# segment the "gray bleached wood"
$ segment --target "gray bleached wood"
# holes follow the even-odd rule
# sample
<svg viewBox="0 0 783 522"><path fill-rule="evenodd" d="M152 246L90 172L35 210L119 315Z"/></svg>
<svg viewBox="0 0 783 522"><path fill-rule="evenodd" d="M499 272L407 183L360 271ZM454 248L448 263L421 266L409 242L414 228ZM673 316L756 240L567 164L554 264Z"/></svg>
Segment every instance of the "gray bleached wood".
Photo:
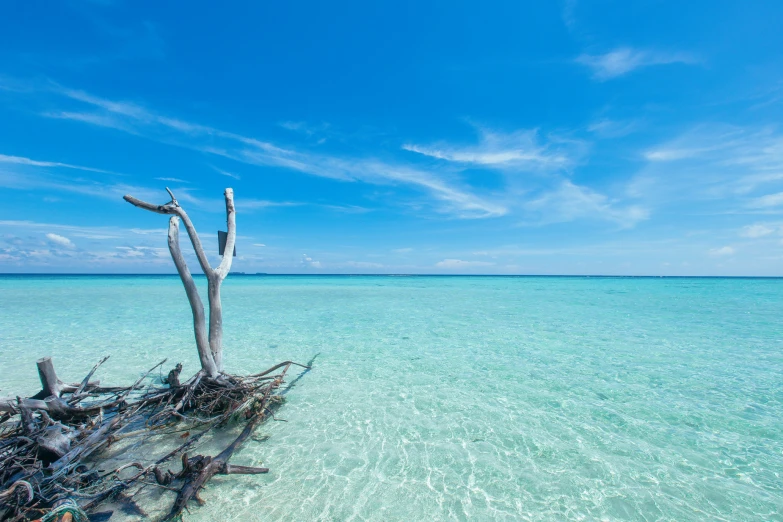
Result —
<svg viewBox="0 0 783 522"><path fill-rule="evenodd" d="M235 210L231 188L225 190L227 222L226 254L214 270L210 265L194 226L169 189L171 202L157 206L126 195L124 200L146 210L170 216L168 234L169 249L191 305L195 335L202 369L185 382L179 383L180 363L171 371L164 387L141 383L166 360L154 366L129 387L103 387L90 379L107 358L101 359L80 383L66 384L58 379L50 357L37 362L43 390L31 398L0 398L0 446L4 449L0 465L0 519L37 520L51 513L51 508L65 496L71 496L84 512L89 512L108 499L127 494L129 501L148 486L156 486L179 493L165 520L179 519L191 500L202 503L199 493L214 475L260 474L269 472L268 468L230 464L229 460L237 449L246 442L258 425L273 414L285 398L275 392L283 383L288 369L297 363L286 361L258 374L244 377L222 373L222 316L220 288L231 267L236 236ZM134 461L107 473L95 467L103 464L102 458L94 456L120 439L152 435L179 436L186 440L149 466ZM216 456L182 454L183 470L176 474L158 467L176 455L192 448L209 431L235 421L246 421L244 429L228 447ZM184 224L208 283L210 314L208 334L204 306L180 248L179 223ZM119 472L133 466L139 471L135 475L119 477ZM156 482L147 480L152 475Z"/></svg>
<svg viewBox="0 0 783 522"><path fill-rule="evenodd" d="M45 357L37 360L37 365L39 376L41 382L43 394L42 399L51 396L59 397L63 390L63 384L58 378L55 371L51 357Z"/></svg>
<svg viewBox="0 0 783 522"><path fill-rule="evenodd" d="M206 326L204 307L194 281L187 266L179 245L179 220L178 216L171 216L169 225L168 242L170 253L185 288L188 299L190 303L193 317L194 329L197 347L202 368L208 375L213 376L219 373L210 349Z"/></svg>
<svg viewBox="0 0 783 522"><path fill-rule="evenodd" d="M169 204L155 205L137 199L129 195L124 196L125 200L137 207L156 213L172 215L169 225L169 249L189 299L194 320L194 331L202 369L211 378L217 378L223 370L222 337L222 309L220 295L220 289L222 282L229 273L233 259L232 255L236 239L236 219L232 188L227 188L224 193L227 218L227 237L225 251L229 254L223 256L218 268L212 268L193 224L186 212L179 204L171 191L165 188L171 197ZM205 333L205 320L204 307L180 249L179 244L179 219L184 224L200 265L207 278L208 286L209 318L209 327L208 338Z"/></svg>

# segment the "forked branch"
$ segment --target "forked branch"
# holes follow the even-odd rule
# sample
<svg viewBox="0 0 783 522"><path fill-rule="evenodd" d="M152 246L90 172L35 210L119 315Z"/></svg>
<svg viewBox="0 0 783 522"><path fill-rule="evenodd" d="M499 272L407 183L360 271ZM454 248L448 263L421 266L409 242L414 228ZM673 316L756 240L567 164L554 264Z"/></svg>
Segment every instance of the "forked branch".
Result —
<svg viewBox="0 0 783 522"><path fill-rule="evenodd" d="M211 352L207 335L205 313L203 304L192 276L188 268L179 244L179 220L178 216L172 216L169 223L168 244L171 255L185 289L192 310L195 337L202 369L211 377L217 377L218 370Z"/></svg>
<svg viewBox="0 0 783 522"><path fill-rule="evenodd" d="M155 205L138 199L129 195L123 196L126 201L137 207L153 212L172 216L169 223L168 244L172 258L185 288L192 310L196 343L203 370L212 378L216 378L222 370L222 307L220 297L220 287L231 268L236 237L236 219L232 188L227 188L224 193L227 218L227 238L223 258L217 268L212 268L193 224L186 212L180 205L170 189L166 189L171 198L171 202L161 205ZM184 224L200 265L208 280L209 322L208 336L206 331L204 307L179 245L179 219Z"/></svg>

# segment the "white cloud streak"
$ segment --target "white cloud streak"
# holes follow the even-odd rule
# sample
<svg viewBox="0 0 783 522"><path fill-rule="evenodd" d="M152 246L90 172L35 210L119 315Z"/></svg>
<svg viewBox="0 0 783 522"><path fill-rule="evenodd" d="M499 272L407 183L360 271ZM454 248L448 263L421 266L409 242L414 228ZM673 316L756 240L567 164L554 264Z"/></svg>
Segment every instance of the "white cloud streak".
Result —
<svg viewBox="0 0 783 522"><path fill-rule="evenodd" d="M46 238L51 242L59 246L67 248L75 248L75 246L71 240L64 236L52 233L47 233Z"/></svg>
<svg viewBox="0 0 783 522"><path fill-rule="evenodd" d="M0 154L0 163L22 165L39 167L60 168L72 169L98 173L111 174L117 174L111 171L101 169L63 163L57 162L33 160L25 157L13 156Z"/></svg>
<svg viewBox="0 0 783 522"><path fill-rule="evenodd" d="M749 202L748 206L755 208L765 208L780 207L783 203L783 192L779 192L777 193L769 194L753 199Z"/></svg>
<svg viewBox="0 0 783 522"><path fill-rule="evenodd" d="M576 62L587 67L592 70L593 78L603 81L619 77L641 68L657 65L662 65L679 63L684 64L694 64L698 62L697 58L690 53L678 52L666 52L650 50L635 49L628 47L621 47L605 53L593 55L589 54L583 54L576 58Z"/></svg>
<svg viewBox="0 0 783 522"><path fill-rule="evenodd" d="M629 185L629 194L635 197L660 200L671 202L686 199L693 201L706 200L730 200L747 209L770 209L783 204L783 192L779 192L783 186L783 135L773 128L747 128L715 123L696 126L672 140L648 149L642 153L648 164L634 178Z"/></svg>
<svg viewBox="0 0 783 522"><path fill-rule="evenodd" d="M246 210L255 209L260 209L274 207L286 207L299 206L303 205L302 203L292 202L282 202L254 199L236 199L236 208Z"/></svg>
<svg viewBox="0 0 783 522"><path fill-rule="evenodd" d="M748 225L742 228L740 232L740 236L754 239L764 237L773 234L781 229L781 225L777 223L772 224L764 223L755 223L757 224Z"/></svg>
<svg viewBox="0 0 783 522"><path fill-rule="evenodd" d="M109 100L81 91L57 86L51 92L86 105L94 112L65 111L42 113L47 117L74 120L95 125L112 128L170 144L184 147L254 165L285 168L316 176L345 181L358 181L375 184L408 185L428 192L438 203L437 210L464 218L496 217L507 213L507 209L502 205L473 194L466 188L456 185L437 173L369 158L346 158L287 149L262 141L212 127L163 116L134 103Z"/></svg>
<svg viewBox="0 0 783 522"><path fill-rule="evenodd" d="M241 180L240 176L230 172L220 169L216 167L213 167L213 169L222 175L236 180Z"/></svg>
<svg viewBox="0 0 783 522"><path fill-rule="evenodd" d="M379 269L384 267L384 265L380 263L359 261L348 261L344 265L361 269Z"/></svg>
<svg viewBox="0 0 783 522"><path fill-rule="evenodd" d="M606 196L583 186L577 185L567 180L563 180L558 188L541 196L527 205L528 209L539 214L542 224L566 222L582 218L589 219L601 219L611 221L623 228L631 228L641 221L648 219L650 214L648 209L639 205L622 205Z"/></svg>
<svg viewBox="0 0 783 522"><path fill-rule="evenodd" d="M588 131L598 136L605 138L619 138L636 132L640 126L640 122L635 120L613 120L604 118L593 122L587 128Z"/></svg>
<svg viewBox="0 0 783 522"><path fill-rule="evenodd" d="M133 228L129 229L110 226L82 226L40 222L25 220L0 220L0 227L5 227L14 231L27 230L33 232L43 230L54 230L60 233L59 235L66 234L72 237L76 237L95 240L131 238L137 236L155 235L163 238L167 237L167 228L153 229L145 229Z"/></svg>
<svg viewBox="0 0 783 522"><path fill-rule="evenodd" d="M434 267L451 270L491 266L495 263L482 261L472 261L457 259L445 259L436 263Z"/></svg>
<svg viewBox="0 0 783 522"><path fill-rule="evenodd" d="M479 144L474 146L456 146L443 143L427 146L412 144L404 144L402 149L434 158L451 162L487 167L536 171L562 169L574 164L574 158L581 143L573 140L551 139L543 145L536 130L528 130L506 133L493 132L487 129L479 129L480 135Z"/></svg>
<svg viewBox="0 0 783 522"><path fill-rule="evenodd" d="M518 188L518 194L536 193L529 187L512 187L519 182L509 175L506 180L513 190L479 195L476 190L460 182L459 170L466 167L489 168L512 174L517 172L556 173L558 180L577 164L587 147L584 142L551 136L542 139L535 130L504 133L479 128L479 143L467 146L448 144L423 145L409 144L402 147L408 151L450 163L447 167L430 164L429 168L368 158L352 158L284 148L268 142L207 126L161 115L134 103L106 99L81 91L55 86L50 92L87 107L80 111L49 112L44 116L76 120L94 125L112 128L158 141L253 165L286 169L335 180L413 188L430 195L426 206L444 215L466 219L501 217L519 209L539 215L542 224L588 218L607 220L628 228L649 217L649 210L637 205L625 205L589 188L562 181L553 189L540 190L533 200L526 203L519 198L512 199L509 194ZM75 183L53 177L41 177L4 173L0 169L0 186L15 188L45 188L115 199L127 193L154 201L159 195L141 187L85 181ZM295 201L237 200L237 206L246 210L301 205ZM356 206L321 205L336 210L357 213L369 210ZM177 196L181 200L204 205L185 189L179 188ZM221 174L234 176L230 172L214 167ZM547 176L546 184L551 186L553 177Z"/></svg>
<svg viewBox="0 0 783 522"><path fill-rule="evenodd" d="M323 267L320 261L315 260L311 257L306 254L302 254L301 262L301 266L307 268L312 268L319 269L323 268Z"/></svg>
<svg viewBox="0 0 783 522"><path fill-rule="evenodd" d="M726 256L730 256L735 254L735 249L730 246L723 246L723 247L711 249L708 253L712 256L722 257Z"/></svg>

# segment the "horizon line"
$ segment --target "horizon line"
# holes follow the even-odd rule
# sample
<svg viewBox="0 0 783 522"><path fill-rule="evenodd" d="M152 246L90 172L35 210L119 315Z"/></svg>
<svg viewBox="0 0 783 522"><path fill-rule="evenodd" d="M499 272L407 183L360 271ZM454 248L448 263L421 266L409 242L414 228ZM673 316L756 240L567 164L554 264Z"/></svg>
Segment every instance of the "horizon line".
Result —
<svg viewBox="0 0 783 522"><path fill-rule="evenodd" d="M783 275L777 276L751 275L635 275L609 274L481 274L459 273L450 274L406 273L303 273L299 272L287 273L269 273L259 272L253 273L233 272L228 274L243 277L265 276L263 277L279 277L302 276L307 277L512 277L591 278L682 278L723 279L783 279ZM95 273L73 272L0 272L0 277L15 276L79 276L84 277L95 276L118 277L173 277L180 278L178 273ZM195 277L205 277L205 274L191 274Z"/></svg>

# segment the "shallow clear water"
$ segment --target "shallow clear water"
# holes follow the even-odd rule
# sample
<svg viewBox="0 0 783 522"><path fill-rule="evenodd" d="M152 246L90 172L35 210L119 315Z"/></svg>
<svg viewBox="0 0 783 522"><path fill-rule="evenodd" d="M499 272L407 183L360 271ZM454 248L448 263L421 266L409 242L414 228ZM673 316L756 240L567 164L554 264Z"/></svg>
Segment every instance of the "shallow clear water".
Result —
<svg viewBox="0 0 783 522"><path fill-rule="evenodd" d="M296 383L278 417L289 422L267 422L257 433L271 438L250 442L234 458L234 463L271 467L268 476L219 478L205 491L206 507L194 508L189 520L659 520L783 520L783 279L530 278L474 277L233 277L226 281L223 292L227 370L237 372L260 370L286 358L306 362L318 353L314 369ZM185 374L197 370L189 307L177 277L0 277L0 394L37 392L35 358L53 354L60 375L78 381L103 353L113 356L100 371L103 382L128 382L162 358L185 363Z"/></svg>

